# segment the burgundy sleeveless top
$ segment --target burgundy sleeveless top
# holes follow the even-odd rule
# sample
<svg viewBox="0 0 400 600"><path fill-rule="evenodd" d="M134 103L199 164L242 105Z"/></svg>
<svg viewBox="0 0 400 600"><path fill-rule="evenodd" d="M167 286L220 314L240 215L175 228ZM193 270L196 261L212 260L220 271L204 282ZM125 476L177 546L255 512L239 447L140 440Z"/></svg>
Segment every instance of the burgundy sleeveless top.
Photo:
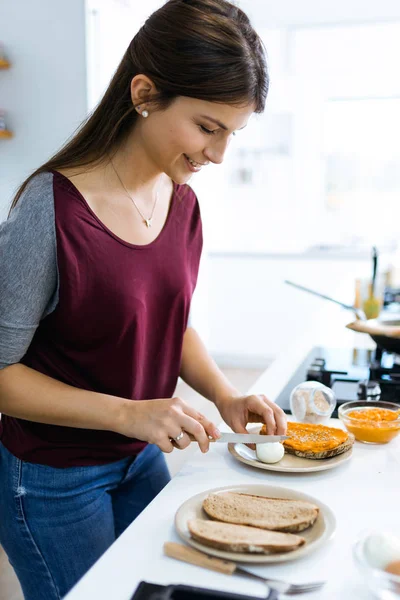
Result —
<svg viewBox="0 0 400 600"><path fill-rule="evenodd" d="M172 397L180 371L183 336L186 329L191 299L196 284L202 245L201 219L196 196L189 186L174 185L174 192L167 220L158 237L150 244L143 246L133 245L117 237L95 215L73 184L59 173L54 173L53 184L59 279L59 301L54 311L40 322L30 346L21 363L60 381L78 388L135 400ZM147 443L112 432L42 424L2 415L2 443L16 456L26 461L59 467L101 464L138 454Z"/></svg>

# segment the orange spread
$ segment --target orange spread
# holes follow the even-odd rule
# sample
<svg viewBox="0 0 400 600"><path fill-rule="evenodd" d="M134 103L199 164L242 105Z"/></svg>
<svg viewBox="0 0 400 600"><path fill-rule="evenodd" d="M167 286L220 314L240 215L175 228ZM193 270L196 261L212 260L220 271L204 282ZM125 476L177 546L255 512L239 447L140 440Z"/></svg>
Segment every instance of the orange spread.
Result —
<svg viewBox="0 0 400 600"><path fill-rule="evenodd" d="M294 450L303 451L309 451L317 453L333 449L347 441L348 437L348 433L340 429L330 427L318 424L288 422L287 433L290 438L284 441L283 445ZM266 434L267 432L265 424L259 433Z"/></svg>
<svg viewBox="0 0 400 600"><path fill-rule="evenodd" d="M391 410L371 407L363 409L351 411L345 414L344 421L347 429L355 435L356 439L366 442L375 443L387 443L399 433L400 427L400 423L399 419L400 411Z"/></svg>
<svg viewBox="0 0 400 600"><path fill-rule="evenodd" d="M400 411L395 411L386 409L376 408L365 408L367 409L354 410L346 413L346 416L353 419L365 421L381 422L384 421L394 421L399 417Z"/></svg>

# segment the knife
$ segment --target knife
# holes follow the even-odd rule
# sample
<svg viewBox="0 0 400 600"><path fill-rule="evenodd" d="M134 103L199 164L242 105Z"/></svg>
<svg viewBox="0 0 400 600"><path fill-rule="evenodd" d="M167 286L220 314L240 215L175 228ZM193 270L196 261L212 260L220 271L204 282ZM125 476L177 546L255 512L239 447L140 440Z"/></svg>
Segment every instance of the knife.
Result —
<svg viewBox="0 0 400 600"><path fill-rule="evenodd" d="M251 433L247 434L232 433L221 433L221 437L217 439L210 438L210 442L223 443L242 443L247 444L251 443L255 444L260 443L271 443L280 442L290 438L290 436L282 435L274 435L252 434ZM196 441L195 438L190 435L191 441Z"/></svg>
<svg viewBox="0 0 400 600"><path fill-rule="evenodd" d="M235 573L244 574L261 581L268 585L268 581L263 577L253 573L241 565L240 566L234 562L216 558L194 549L174 542L165 542L163 547L165 555L172 558L211 570L230 575ZM266 600L278 600L279 596L277 590L268 586L269 593Z"/></svg>

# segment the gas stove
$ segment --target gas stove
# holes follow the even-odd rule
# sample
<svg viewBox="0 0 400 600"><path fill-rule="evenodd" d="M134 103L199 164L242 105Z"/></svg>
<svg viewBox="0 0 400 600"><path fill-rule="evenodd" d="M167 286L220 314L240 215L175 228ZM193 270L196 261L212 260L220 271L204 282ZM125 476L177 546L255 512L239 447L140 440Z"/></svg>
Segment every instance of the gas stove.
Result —
<svg viewBox="0 0 400 600"><path fill-rule="evenodd" d="M332 416L337 418L337 408L343 403L362 399L379 400L394 402L400 404L400 356L380 349L373 350L361 349L315 347L308 355L294 375L285 391L276 401L289 414L289 401L290 391L298 384L307 380L318 381L332 389L337 397L337 407Z"/></svg>

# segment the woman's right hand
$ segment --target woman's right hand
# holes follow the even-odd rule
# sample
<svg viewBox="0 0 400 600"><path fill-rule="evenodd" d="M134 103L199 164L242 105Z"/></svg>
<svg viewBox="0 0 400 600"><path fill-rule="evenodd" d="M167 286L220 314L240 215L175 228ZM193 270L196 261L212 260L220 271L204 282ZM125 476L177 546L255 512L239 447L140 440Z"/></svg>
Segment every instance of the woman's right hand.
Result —
<svg viewBox="0 0 400 600"><path fill-rule="evenodd" d="M119 421L118 432L125 436L142 440L157 445L163 452L170 453L174 448L185 449L191 442L189 433L196 439L202 452L207 452L209 448L209 437L216 438L220 437L220 433L214 424L179 397L164 399L157 399L138 401L126 401ZM178 441L175 440L182 432L184 436Z"/></svg>

